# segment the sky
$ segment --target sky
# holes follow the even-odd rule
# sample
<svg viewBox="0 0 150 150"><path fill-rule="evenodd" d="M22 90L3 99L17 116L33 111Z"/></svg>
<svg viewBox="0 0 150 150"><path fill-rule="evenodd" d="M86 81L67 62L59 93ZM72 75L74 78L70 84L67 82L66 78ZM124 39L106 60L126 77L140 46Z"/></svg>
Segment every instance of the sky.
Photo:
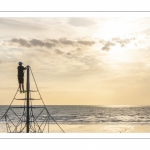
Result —
<svg viewBox="0 0 150 150"><path fill-rule="evenodd" d="M1 81L0 88L0 105L9 105L18 87L17 74L18 61L22 61L24 66L30 65L39 89L44 101L48 105L150 105L150 91L150 17L78 17L15 17L0 17L0 77ZM32 77L31 80L31 89L34 91L35 87ZM40 96L35 94L33 98L37 98ZM23 96L18 93L18 97Z"/></svg>

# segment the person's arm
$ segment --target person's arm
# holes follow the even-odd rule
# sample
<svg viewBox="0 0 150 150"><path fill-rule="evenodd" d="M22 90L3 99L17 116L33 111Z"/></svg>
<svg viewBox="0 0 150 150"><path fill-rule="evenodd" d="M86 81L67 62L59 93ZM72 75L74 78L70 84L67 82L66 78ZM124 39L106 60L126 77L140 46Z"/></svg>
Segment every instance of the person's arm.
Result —
<svg viewBox="0 0 150 150"><path fill-rule="evenodd" d="M23 67L23 70L28 69L25 67Z"/></svg>

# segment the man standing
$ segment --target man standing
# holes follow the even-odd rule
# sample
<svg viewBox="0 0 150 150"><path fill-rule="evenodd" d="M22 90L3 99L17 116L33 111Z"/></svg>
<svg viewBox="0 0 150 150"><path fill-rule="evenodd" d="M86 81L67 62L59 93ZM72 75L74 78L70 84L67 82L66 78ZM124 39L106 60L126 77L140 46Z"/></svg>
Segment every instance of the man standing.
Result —
<svg viewBox="0 0 150 150"><path fill-rule="evenodd" d="M23 93L27 92L24 90L24 70L27 68L22 66L23 63L21 62L18 63L19 65L17 69L18 69L18 79L20 92L20 93L24 92ZM22 86L22 91L21 89Z"/></svg>

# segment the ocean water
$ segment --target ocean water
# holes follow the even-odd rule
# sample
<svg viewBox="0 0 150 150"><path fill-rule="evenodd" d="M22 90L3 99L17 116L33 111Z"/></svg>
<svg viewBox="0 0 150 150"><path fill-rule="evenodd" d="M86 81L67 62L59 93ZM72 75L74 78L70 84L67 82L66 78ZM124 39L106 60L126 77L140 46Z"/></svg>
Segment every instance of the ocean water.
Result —
<svg viewBox="0 0 150 150"><path fill-rule="evenodd" d="M133 123L142 124L150 124L150 106L84 106L77 106L69 105L65 106L59 105L48 105L47 108L52 117L58 122L56 123L67 124L100 124L104 123L109 124L117 124L121 123L125 124L125 123L129 124ZM6 111L8 107L9 106L0 106L0 118ZM21 115L23 111L21 108L19 109L13 110L19 115ZM38 116L39 112L41 111L37 109L34 111L34 115L37 116ZM44 113L40 118L42 121L42 117L44 117ZM14 116L13 120L15 121L16 118ZM11 112L7 114L11 116Z"/></svg>

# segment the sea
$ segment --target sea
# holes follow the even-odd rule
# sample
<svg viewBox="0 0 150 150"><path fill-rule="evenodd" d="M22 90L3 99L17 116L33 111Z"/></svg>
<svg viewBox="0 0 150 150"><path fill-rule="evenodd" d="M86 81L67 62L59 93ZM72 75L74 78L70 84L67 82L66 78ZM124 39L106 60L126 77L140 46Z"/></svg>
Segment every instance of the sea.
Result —
<svg viewBox="0 0 150 150"><path fill-rule="evenodd" d="M136 106L116 105L105 106L81 105L47 105L46 107L50 114L55 120L57 123L64 124L103 124L101 123L110 124L136 124L150 124L150 106ZM0 109L0 119L4 114L9 106L2 106L1 104ZM22 115L23 110L21 108L16 110L14 110L18 115ZM41 110L37 109L34 113L35 116L39 116L38 115ZM44 117L44 113L40 118L42 121L42 117ZM7 114L11 116L11 112ZM14 122L16 118L14 116Z"/></svg>

